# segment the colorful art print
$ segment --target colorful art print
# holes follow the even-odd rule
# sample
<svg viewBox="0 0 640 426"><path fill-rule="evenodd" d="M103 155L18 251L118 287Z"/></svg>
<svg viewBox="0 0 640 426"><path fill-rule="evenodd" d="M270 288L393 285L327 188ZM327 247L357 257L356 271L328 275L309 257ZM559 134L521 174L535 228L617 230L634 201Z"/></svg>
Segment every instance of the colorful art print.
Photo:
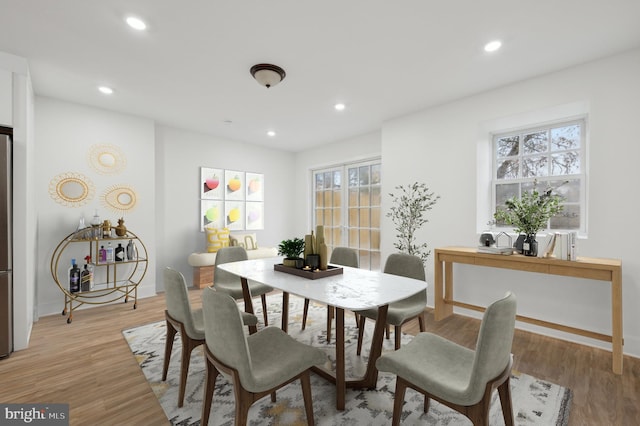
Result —
<svg viewBox="0 0 640 426"><path fill-rule="evenodd" d="M246 201L246 230L259 230L264 229L264 202L252 202Z"/></svg>
<svg viewBox="0 0 640 426"><path fill-rule="evenodd" d="M211 199L222 200L224 197L224 171L221 169L201 167L200 175L199 188L202 199Z"/></svg>
<svg viewBox="0 0 640 426"><path fill-rule="evenodd" d="M240 171L225 170L225 186L224 190L225 196L224 195L225 200L245 200L245 173Z"/></svg>
<svg viewBox="0 0 640 426"><path fill-rule="evenodd" d="M236 202L230 201L225 201L225 218L224 216L225 225L223 225L231 230L245 230L245 202L243 201Z"/></svg>
<svg viewBox="0 0 640 426"><path fill-rule="evenodd" d="M246 172L246 201L264 201L264 175L262 174Z"/></svg>

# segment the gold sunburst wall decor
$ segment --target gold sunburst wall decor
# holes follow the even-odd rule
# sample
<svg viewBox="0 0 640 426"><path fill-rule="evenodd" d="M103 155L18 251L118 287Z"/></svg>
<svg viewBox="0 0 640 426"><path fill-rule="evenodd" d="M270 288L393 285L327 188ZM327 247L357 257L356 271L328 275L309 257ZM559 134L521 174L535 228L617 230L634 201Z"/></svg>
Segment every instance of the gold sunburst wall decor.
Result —
<svg viewBox="0 0 640 426"><path fill-rule="evenodd" d="M63 206L70 207L79 207L85 205L95 197L95 188L93 182L86 176L80 173L72 172L66 172L57 175L50 181L49 188L49 193L52 199Z"/></svg>
<svg viewBox="0 0 640 426"><path fill-rule="evenodd" d="M121 172L126 166L126 158L120 148L114 145L106 144L97 144L91 146L88 153L88 157L89 163L93 169L102 174L115 174Z"/></svg>
<svg viewBox="0 0 640 426"><path fill-rule="evenodd" d="M118 214L123 214L132 211L135 207L137 203L137 195L135 190L130 186L121 184L117 184L107 188L101 196L102 204L107 208Z"/></svg>

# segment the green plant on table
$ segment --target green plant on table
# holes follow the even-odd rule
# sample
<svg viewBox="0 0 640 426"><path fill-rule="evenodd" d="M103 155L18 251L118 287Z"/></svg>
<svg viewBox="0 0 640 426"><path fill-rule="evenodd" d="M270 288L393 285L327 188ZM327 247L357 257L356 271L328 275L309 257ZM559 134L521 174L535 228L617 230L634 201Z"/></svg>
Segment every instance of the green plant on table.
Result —
<svg viewBox="0 0 640 426"><path fill-rule="evenodd" d="M295 259L300 258L300 256L304 250L305 242L302 238L294 238L293 239L283 240L278 246L278 254L283 256L288 259Z"/></svg>

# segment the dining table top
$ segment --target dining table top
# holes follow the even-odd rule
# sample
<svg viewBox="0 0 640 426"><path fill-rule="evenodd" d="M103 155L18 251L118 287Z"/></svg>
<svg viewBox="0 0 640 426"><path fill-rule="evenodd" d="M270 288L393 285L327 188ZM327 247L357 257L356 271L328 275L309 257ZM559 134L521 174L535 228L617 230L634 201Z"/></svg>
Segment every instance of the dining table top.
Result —
<svg viewBox="0 0 640 426"><path fill-rule="evenodd" d="M343 273L339 274L313 279L275 270L274 265L282 263L282 257L275 257L233 262L217 265L217 267L244 278L261 283L288 293L293 294L339 308L355 311L378 307L402 300L426 289L428 285L426 281L376 271L337 265L343 268Z"/></svg>

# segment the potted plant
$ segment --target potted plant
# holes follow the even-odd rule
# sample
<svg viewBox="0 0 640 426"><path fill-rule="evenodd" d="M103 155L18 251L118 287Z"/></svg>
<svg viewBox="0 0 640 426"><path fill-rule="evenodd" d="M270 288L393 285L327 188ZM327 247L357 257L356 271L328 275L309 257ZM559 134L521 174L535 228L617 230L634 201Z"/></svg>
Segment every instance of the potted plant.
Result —
<svg viewBox="0 0 640 426"><path fill-rule="evenodd" d="M536 235L539 230L547 228L548 222L550 218L562 211L563 206L559 204L561 198L558 194L553 194L553 188L548 188L542 192L537 191L537 181L534 181L534 187L532 191L523 193L520 198L514 197L508 199L505 203L506 208L497 210L494 215L495 220L499 223L503 223L514 226L514 232L523 235L522 254L529 256L537 256L537 246Z"/></svg>
<svg viewBox="0 0 640 426"><path fill-rule="evenodd" d="M303 239L299 238L292 238L294 239L283 240L278 246L278 254L284 256L283 265L286 266L301 268L304 266L304 260L300 256L304 249L305 243Z"/></svg>

